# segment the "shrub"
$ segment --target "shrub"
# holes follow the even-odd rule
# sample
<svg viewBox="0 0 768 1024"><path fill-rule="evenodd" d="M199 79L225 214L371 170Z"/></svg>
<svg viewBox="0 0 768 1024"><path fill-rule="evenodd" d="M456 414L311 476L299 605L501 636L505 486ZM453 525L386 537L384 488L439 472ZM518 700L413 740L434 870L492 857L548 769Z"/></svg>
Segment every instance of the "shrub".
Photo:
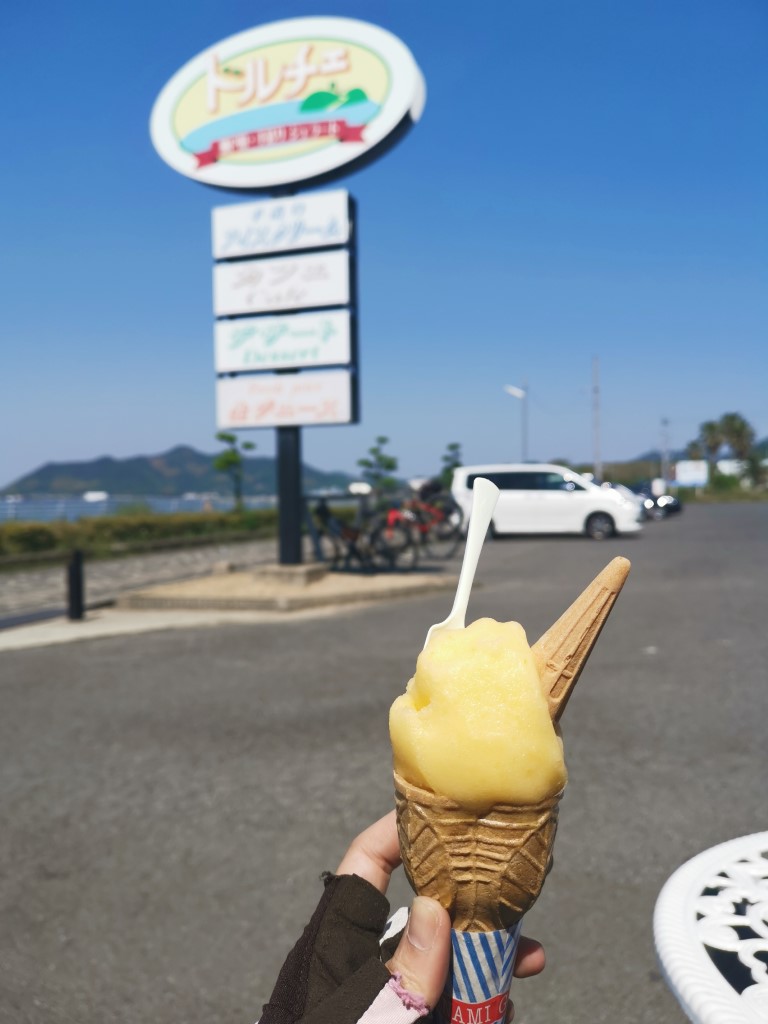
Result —
<svg viewBox="0 0 768 1024"><path fill-rule="evenodd" d="M153 514L150 505L144 501L137 500L118 505L114 514L121 516L127 516Z"/></svg>
<svg viewBox="0 0 768 1024"><path fill-rule="evenodd" d="M184 540L203 544L209 537L211 542L241 539L262 539L276 536L279 509L275 508L224 512L179 513L164 515L137 511L106 516L83 518L75 522L61 520L44 523L14 521L0 525L0 557L50 552L64 555L76 547L90 555L102 557L114 554L158 548L183 546ZM355 514L353 506L333 510L340 518L352 520Z"/></svg>
<svg viewBox="0 0 768 1024"><path fill-rule="evenodd" d="M732 475L726 475L715 472L712 477L710 484L710 490L717 493L722 494L737 491L741 489L741 482L739 477Z"/></svg>
<svg viewBox="0 0 768 1024"><path fill-rule="evenodd" d="M50 551L54 550L59 546L60 538L55 524L48 525L39 523L12 522L4 525L0 531L0 552L4 554L14 554Z"/></svg>
<svg viewBox="0 0 768 1024"><path fill-rule="evenodd" d="M66 552L76 547L98 555L144 549L167 542L177 543L186 540L204 540L207 536L214 540L247 536L255 538L274 536L277 520L277 509L243 511L239 514L225 512L181 513L166 515L138 512L80 519L76 522L58 521L47 523L13 522L0 525L0 555L14 555L45 552Z"/></svg>

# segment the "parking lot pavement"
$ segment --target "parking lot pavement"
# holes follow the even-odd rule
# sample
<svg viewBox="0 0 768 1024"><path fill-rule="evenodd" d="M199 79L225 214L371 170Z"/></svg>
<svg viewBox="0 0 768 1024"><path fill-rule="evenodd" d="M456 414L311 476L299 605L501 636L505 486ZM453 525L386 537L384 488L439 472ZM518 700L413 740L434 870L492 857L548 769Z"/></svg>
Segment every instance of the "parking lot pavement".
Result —
<svg viewBox="0 0 768 1024"><path fill-rule="evenodd" d="M178 629L0 654L0 822L0 1022L104 1024L142 1020L253 1024L282 961L320 895L319 872L334 867L350 837L392 805L387 732L387 708L409 677L428 626L446 616L451 598L434 595L282 622L234 623L203 629ZM563 802L553 871L525 927L547 945L548 967L540 978L513 984L518 1020L530 1024L671 1024L685 1020L660 978L653 956L650 915L662 883L678 865L709 845L765 827L768 799L764 782L768 643L764 627L768 505L695 507L629 541L507 540L493 542L482 557L469 617L519 618L534 641L612 556L624 553L633 560L632 574L562 720L571 781ZM392 887L395 906L409 898L401 878Z"/></svg>

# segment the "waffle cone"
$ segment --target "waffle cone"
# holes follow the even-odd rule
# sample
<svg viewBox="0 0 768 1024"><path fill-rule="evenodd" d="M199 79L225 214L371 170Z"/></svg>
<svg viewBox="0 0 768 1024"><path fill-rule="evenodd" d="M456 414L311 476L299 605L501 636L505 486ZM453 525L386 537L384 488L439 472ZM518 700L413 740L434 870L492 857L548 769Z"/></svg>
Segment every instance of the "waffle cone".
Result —
<svg viewBox="0 0 768 1024"><path fill-rule="evenodd" d="M409 783L394 772L399 840L405 872L416 893L437 899L450 913L454 929L461 931L489 931L512 928L530 908L538 897L551 864L561 792L537 805L496 805L480 816L452 801Z"/></svg>
<svg viewBox="0 0 768 1024"><path fill-rule="evenodd" d="M543 689L546 693L552 719L558 722L630 571L630 562L625 557L615 557L532 648Z"/></svg>

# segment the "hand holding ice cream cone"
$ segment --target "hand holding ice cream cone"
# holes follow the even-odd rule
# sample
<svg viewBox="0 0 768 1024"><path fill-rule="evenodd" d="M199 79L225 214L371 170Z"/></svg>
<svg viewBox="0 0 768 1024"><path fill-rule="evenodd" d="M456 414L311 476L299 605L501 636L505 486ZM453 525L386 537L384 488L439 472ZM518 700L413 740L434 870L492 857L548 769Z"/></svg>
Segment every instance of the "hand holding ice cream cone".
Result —
<svg viewBox="0 0 768 1024"><path fill-rule="evenodd" d="M390 713L400 845L406 872L416 892L437 899L450 913L454 930L453 1004L444 1007L442 1015L462 1024L465 1007L483 1005L483 1024L502 1019L521 919L537 899L551 865L559 802L567 778L557 723L630 569L627 559L615 558L531 650L519 624L480 620L465 629L438 630L418 659L416 672L405 694L396 700Z"/></svg>

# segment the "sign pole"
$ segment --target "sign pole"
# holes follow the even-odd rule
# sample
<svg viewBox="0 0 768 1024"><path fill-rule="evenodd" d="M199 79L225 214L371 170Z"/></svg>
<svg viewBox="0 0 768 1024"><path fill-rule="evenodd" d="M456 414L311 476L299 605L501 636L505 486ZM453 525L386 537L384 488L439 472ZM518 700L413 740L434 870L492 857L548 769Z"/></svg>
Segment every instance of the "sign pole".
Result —
<svg viewBox="0 0 768 1024"><path fill-rule="evenodd" d="M297 565L302 563L302 539L301 534L302 518L301 445L300 426L282 426L277 428L279 535L279 564L284 565Z"/></svg>

